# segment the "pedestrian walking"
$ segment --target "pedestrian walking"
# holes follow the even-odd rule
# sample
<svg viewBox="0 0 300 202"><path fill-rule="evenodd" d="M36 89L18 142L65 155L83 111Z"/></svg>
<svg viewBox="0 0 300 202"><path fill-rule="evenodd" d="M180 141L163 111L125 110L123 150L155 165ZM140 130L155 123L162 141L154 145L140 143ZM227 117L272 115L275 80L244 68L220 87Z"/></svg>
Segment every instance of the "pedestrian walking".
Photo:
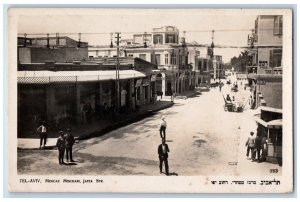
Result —
<svg viewBox="0 0 300 202"><path fill-rule="evenodd" d="M75 144L75 139L70 129L67 129L67 131L64 137L65 139L66 156L66 158L68 163L70 159L70 162L76 162L73 160L72 153L72 149L74 142Z"/></svg>
<svg viewBox="0 0 300 202"><path fill-rule="evenodd" d="M44 150L47 142L48 132L48 128L46 124L46 121L43 121L41 125L37 128L37 133L39 134L40 138L40 146L39 148L41 149L44 142L44 144L43 149L44 147Z"/></svg>
<svg viewBox="0 0 300 202"><path fill-rule="evenodd" d="M162 167L164 162L165 170L166 175L169 175L168 157L168 152L170 152L169 149L168 145L165 143L165 139L162 139L162 144L159 145L158 148L159 161L159 165L160 173L162 173Z"/></svg>
<svg viewBox="0 0 300 202"><path fill-rule="evenodd" d="M59 132L60 135L57 140L56 146L57 146L59 153L58 157L59 161L59 163L60 165L65 164L64 161L65 145L65 143L64 132L62 131Z"/></svg>
<svg viewBox="0 0 300 202"><path fill-rule="evenodd" d="M247 140L245 145L247 148L247 154L246 152L247 159L249 156L249 152L250 154L250 159L254 160L254 149L255 143L254 145L255 141L254 132L252 132L251 130L250 135Z"/></svg>
<svg viewBox="0 0 300 202"><path fill-rule="evenodd" d="M160 135L162 139L166 139L166 133L167 123L164 116L163 118L162 116L162 121L161 122L159 132L160 130Z"/></svg>
<svg viewBox="0 0 300 202"><path fill-rule="evenodd" d="M259 164L261 161L261 154L262 144L261 146L262 139L261 135L257 134L256 138L255 139L254 151L254 155L255 161L256 159Z"/></svg>

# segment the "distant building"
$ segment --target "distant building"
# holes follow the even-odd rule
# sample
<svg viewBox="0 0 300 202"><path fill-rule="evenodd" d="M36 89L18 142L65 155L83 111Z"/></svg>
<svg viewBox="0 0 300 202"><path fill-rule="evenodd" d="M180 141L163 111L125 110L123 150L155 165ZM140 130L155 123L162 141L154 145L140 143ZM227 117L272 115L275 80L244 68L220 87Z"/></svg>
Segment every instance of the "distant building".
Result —
<svg viewBox="0 0 300 202"><path fill-rule="evenodd" d="M88 43L86 42L76 41L66 36L57 36L55 37L50 37L30 38L18 37L18 63L43 63L46 61L53 61L62 63L63 62L69 62L86 60L88 57ZM23 42L26 40L26 43Z"/></svg>
<svg viewBox="0 0 300 202"><path fill-rule="evenodd" d="M148 33L134 34L131 46L127 43L120 44L120 57L126 57L139 58L158 66L158 71L157 80L161 80L157 83L156 90L158 95L166 95L168 96L173 94L173 92L180 93L185 91L194 89L195 85L195 74L192 68L192 62L189 63L188 58L189 52L183 37L179 42L179 30L173 26L166 26L158 28L153 28L152 33ZM89 47L89 54L90 58L112 57L116 55L116 47L103 46Z"/></svg>
<svg viewBox="0 0 300 202"><path fill-rule="evenodd" d="M222 60L222 56L218 55L214 55L213 58L212 63L213 61L213 73L212 78L215 79L220 79L224 76L224 72L223 65L224 65Z"/></svg>
<svg viewBox="0 0 300 202"><path fill-rule="evenodd" d="M197 78L196 76L198 85L204 85L209 84L211 79L213 76L213 63L210 55L209 54L208 47L199 47L201 48L197 48L197 49L200 53L199 57L198 55L195 62L196 64L196 66L194 67L198 68L199 74L199 75ZM196 74L197 76L197 71Z"/></svg>

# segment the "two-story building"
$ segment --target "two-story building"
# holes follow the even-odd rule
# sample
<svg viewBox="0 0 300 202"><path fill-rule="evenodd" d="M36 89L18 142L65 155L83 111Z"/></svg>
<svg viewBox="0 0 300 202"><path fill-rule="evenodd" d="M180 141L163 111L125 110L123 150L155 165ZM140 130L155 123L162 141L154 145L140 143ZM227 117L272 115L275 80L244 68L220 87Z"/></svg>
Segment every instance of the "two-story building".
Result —
<svg viewBox="0 0 300 202"><path fill-rule="evenodd" d="M252 66L247 66L247 77L252 90L251 101L252 109L256 109L255 119L257 123L257 134L267 138L268 142L267 144L266 155L268 161L278 162L281 166L282 160L282 137L284 135L282 128L282 104L283 100L282 89L282 47L283 25L282 20L283 16L279 15L259 15L255 21L255 28L252 34L248 36L248 44L250 48L249 52L252 57Z"/></svg>
<svg viewBox="0 0 300 202"><path fill-rule="evenodd" d="M173 26L165 26L158 28L153 28L152 33L148 33L134 34L131 44L124 45L120 46L120 57L126 57L139 58L158 66L158 70L160 74L157 75L156 81L156 90L158 95L172 95L173 92L180 93L188 90L192 90L195 86L195 75L192 70L192 66L188 63L188 56L189 52L183 37L180 41L179 34L179 30ZM110 48L110 47L94 47L89 50L90 56L95 57L107 57L109 52L114 55L117 47Z"/></svg>
<svg viewBox="0 0 300 202"><path fill-rule="evenodd" d="M255 28L252 32L254 33L248 35L248 44L250 47L249 51L252 58L252 66L248 67L249 71L274 71L277 73L282 73L282 45L283 25L282 20L283 16L279 15L259 15L255 21Z"/></svg>

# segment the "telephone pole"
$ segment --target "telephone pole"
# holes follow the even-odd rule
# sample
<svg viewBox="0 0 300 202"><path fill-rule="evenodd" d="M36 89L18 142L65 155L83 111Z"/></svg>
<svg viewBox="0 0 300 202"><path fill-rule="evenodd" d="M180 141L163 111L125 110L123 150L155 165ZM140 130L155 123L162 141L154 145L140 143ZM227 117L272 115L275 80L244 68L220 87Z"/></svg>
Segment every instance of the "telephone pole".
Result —
<svg viewBox="0 0 300 202"><path fill-rule="evenodd" d="M120 36L120 32L116 32L116 35L118 36L114 37L118 40L116 42L117 46L117 50L116 65L116 88L117 94L116 99L117 97L116 103L117 101L116 105L118 113L119 112L120 106L120 83L119 66L119 45L121 37Z"/></svg>

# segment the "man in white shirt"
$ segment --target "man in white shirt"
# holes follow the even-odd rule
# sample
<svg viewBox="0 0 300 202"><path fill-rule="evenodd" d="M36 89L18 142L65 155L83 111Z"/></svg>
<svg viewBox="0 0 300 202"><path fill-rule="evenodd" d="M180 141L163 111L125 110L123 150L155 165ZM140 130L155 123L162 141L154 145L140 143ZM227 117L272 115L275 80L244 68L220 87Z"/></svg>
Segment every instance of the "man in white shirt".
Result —
<svg viewBox="0 0 300 202"><path fill-rule="evenodd" d="M47 141L47 135L48 129L46 125L46 123L47 122L43 121L41 127L40 125L37 129L37 133L39 134L40 138L40 150L42 147L44 141L44 147L42 148L45 148Z"/></svg>
<svg viewBox="0 0 300 202"><path fill-rule="evenodd" d="M166 132L167 122L165 121L165 117L162 117L162 123L161 121L159 132L160 130L160 135L162 139L166 139Z"/></svg>

